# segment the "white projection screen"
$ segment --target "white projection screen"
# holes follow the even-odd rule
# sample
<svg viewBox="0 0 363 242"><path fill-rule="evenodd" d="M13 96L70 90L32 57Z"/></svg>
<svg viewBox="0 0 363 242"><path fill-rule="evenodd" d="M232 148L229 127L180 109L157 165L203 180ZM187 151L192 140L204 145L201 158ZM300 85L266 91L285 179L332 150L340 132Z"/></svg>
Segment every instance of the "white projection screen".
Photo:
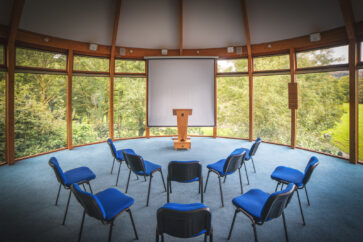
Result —
<svg viewBox="0 0 363 242"><path fill-rule="evenodd" d="M189 118L188 125L202 127L215 126L215 113L214 68L214 59L209 58L191 59L171 59L167 58L163 59L148 59L148 127L164 127L177 126L176 116L173 116L172 109L192 109L192 114Z"/></svg>

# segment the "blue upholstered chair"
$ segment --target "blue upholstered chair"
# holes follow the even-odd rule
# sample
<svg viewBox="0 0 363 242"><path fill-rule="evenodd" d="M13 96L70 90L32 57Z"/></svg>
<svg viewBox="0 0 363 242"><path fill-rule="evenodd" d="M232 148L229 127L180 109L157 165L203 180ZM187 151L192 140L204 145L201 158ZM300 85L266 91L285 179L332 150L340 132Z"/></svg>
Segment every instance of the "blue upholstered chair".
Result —
<svg viewBox="0 0 363 242"><path fill-rule="evenodd" d="M89 182L97 177L96 176L88 167L81 167L69 170L65 172L61 169L57 160L55 157L51 157L48 163L53 169L57 179L59 183L59 187L55 204L56 205L58 204L58 200L60 192L62 185L65 189L69 189L71 188L70 187L73 183L82 184L84 189L86 190L84 184L88 184L89 188L92 194L92 189L90 184ZM69 193L68 199L64 216L62 224L64 225L65 223L68 209L71 196L71 191L70 189Z"/></svg>
<svg viewBox="0 0 363 242"><path fill-rule="evenodd" d="M112 166L111 173L111 175L114 167L115 160L119 162L119 166L118 173L115 186L117 186L119 178L120 170L122 162L124 159L123 152L126 152L132 154L137 154L131 149L124 149L116 150L116 148L112 140L109 138L107 141L108 144L110 148L111 152L113 156L114 157Z"/></svg>
<svg viewBox="0 0 363 242"><path fill-rule="evenodd" d="M110 227L108 241L112 241L111 240L113 225L115 218L124 211L128 212L131 220L136 239L138 239L137 233L133 219L130 207L134 204L134 199L122 193L118 190L114 188L110 188L96 194L95 195L81 190L77 184L72 184L71 189L77 199L81 205L84 209L81 225L78 238L80 242L82 233L85 216L86 212L90 216L95 218L99 220L104 224L110 224Z"/></svg>
<svg viewBox="0 0 363 242"><path fill-rule="evenodd" d="M156 240L158 242L160 235L162 242L164 241L164 233L175 237L182 238L190 238L198 236L204 234L204 241L207 241L207 236L209 236L211 242L213 241L213 231L211 223L211 218L212 216L209 208L202 203L186 204L167 203L162 207L157 210L157 217Z"/></svg>
<svg viewBox="0 0 363 242"><path fill-rule="evenodd" d="M314 156L312 156L308 162L303 174L301 171L291 168L283 166L278 166L271 175L272 179L277 181L277 183L275 191L277 191L279 185L281 184L281 188L282 190L284 184L293 183L297 186L297 187L296 191L300 208L300 210L303 222L303 225L305 225L305 221L302 208L299 194L298 190L301 189L305 189L306 196L307 198L308 204L310 207L310 203L306 186L315 168L318 166L319 162L318 158Z"/></svg>
<svg viewBox="0 0 363 242"><path fill-rule="evenodd" d="M233 155L241 153L241 152L246 151L246 155L245 160L251 160L253 165L254 171L256 173L255 165L254 162L253 157L255 154L259 146L262 141L261 138L257 138L255 142L252 145L250 149L244 148L239 148L234 150L230 155Z"/></svg>
<svg viewBox="0 0 363 242"><path fill-rule="evenodd" d="M259 240L257 238L256 225L263 225L267 221L280 217L282 215L285 234L286 239L288 242L288 237L285 218L284 211L290 201L294 191L296 187L293 183L289 183L286 189L272 194L269 194L259 189L251 189L246 193L233 199L232 202L236 208L228 237L228 241L231 237L233 228L237 213L241 212L247 216L251 220L254 233L255 240L256 242Z"/></svg>
<svg viewBox="0 0 363 242"><path fill-rule="evenodd" d="M130 170L126 187L125 193L127 193L130 179L131 171L134 173L138 176L143 176L146 181L146 176L150 177L149 179L149 183L146 206L148 206L151 187L151 182L153 177L153 173L158 171L159 172L160 172L165 191L166 193L166 188L161 166L153 163L149 161L143 159L141 156L127 153L123 151L124 158L130 169Z"/></svg>
<svg viewBox="0 0 363 242"><path fill-rule="evenodd" d="M204 191L205 193L206 191L210 172L217 174L219 182L221 200L222 204L222 207L224 207L223 194L221 182L221 178L232 174L236 171L238 170L239 174L240 184L241 190L241 194L243 194L243 190L241 174L240 169L243 165L246 153L245 150L243 153L228 156L226 159L222 159L215 163L207 165L208 170L209 169L205 186Z"/></svg>
<svg viewBox="0 0 363 242"><path fill-rule="evenodd" d="M169 192L172 193L171 182L173 181L183 183L188 183L197 181L199 186L199 193L201 193L201 203L203 203L203 186L202 167L199 161L172 161L168 164L167 187L167 201L169 204Z"/></svg>

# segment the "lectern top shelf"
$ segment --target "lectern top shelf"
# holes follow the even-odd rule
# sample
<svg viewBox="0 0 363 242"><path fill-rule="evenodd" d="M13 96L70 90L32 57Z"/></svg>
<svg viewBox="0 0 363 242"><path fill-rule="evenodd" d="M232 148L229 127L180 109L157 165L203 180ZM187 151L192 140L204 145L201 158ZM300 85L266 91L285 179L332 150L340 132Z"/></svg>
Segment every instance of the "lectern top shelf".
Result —
<svg viewBox="0 0 363 242"><path fill-rule="evenodd" d="M189 115L192 115L192 109L173 109L173 115L177 115L177 112L183 112Z"/></svg>

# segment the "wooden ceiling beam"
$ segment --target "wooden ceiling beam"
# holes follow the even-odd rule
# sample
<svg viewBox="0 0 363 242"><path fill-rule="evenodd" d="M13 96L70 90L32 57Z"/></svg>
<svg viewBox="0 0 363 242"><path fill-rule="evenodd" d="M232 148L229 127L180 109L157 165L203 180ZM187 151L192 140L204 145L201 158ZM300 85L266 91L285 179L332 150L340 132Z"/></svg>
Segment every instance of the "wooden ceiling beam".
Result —
<svg viewBox="0 0 363 242"><path fill-rule="evenodd" d="M348 37L349 40L356 40L355 23L352 7L351 1L349 0L339 0L341 10L343 17L346 30Z"/></svg>
<svg viewBox="0 0 363 242"><path fill-rule="evenodd" d="M179 55L183 55L183 0L179 0Z"/></svg>

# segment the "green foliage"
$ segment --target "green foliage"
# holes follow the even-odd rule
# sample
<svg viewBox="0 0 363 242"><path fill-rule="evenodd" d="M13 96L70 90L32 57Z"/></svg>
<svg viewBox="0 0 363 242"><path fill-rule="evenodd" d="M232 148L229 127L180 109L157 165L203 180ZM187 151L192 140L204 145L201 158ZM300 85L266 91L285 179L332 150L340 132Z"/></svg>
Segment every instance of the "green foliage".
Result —
<svg viewBox="0 0 363 242"><path fill-rule="evenodd" d="M115 72L118 73L145 73L145 61L135 60L124 60L116 59L115 62Z"/></svg>
<svg viewBox="0 0 363 242"><path fill-rule="evenodd" d="M311 51L297 53L296 58L297 56L297 64L298 68L314 67L319 66L325 66L337 64L341 64L348 63L347 57L348 51L348 50L347 46L342 46L340 47L336 47Z"/></svg>
<svg viewBox="0 0 363 242"><path fill-rule="evenodd" d="M5 62L4 57L4 46L2 45L0 45L0 64L4 64L5 63L4 60Z"/></svg>
<svg viewBox="0 0 363 242"><path fill-rule="evenodd" d="M258 57L257 57L253 59L254 71L274 70L283 69L288 69L290 68L289 55L278 55L278 56Z"/></svg>
<svg viewBox="0 0 363 242"><path fill-rule="evenodd" d="M84 71L106 72L109 72L109 59L105 58L96 57L78 56L74 56L73 70Z"/></svg>
<svg viewBox="0 0 363 242"><path fill-rule="evenodd" d="M245 57L244 59L240 59L224 60L218 60L217 63L217 69L219 73L228 72L248 72L248 61Z"/></svg>
<svg viewBox="0 0 363 242"><path fill-rule="evenodd" d="M55 53L46 51L32 50L33 49L19 48L20 47L16 48L16 65L18 66L31 67L41 68L56 69L60 69L65 70L66 68L67 56L64 54Z"/></svg>

